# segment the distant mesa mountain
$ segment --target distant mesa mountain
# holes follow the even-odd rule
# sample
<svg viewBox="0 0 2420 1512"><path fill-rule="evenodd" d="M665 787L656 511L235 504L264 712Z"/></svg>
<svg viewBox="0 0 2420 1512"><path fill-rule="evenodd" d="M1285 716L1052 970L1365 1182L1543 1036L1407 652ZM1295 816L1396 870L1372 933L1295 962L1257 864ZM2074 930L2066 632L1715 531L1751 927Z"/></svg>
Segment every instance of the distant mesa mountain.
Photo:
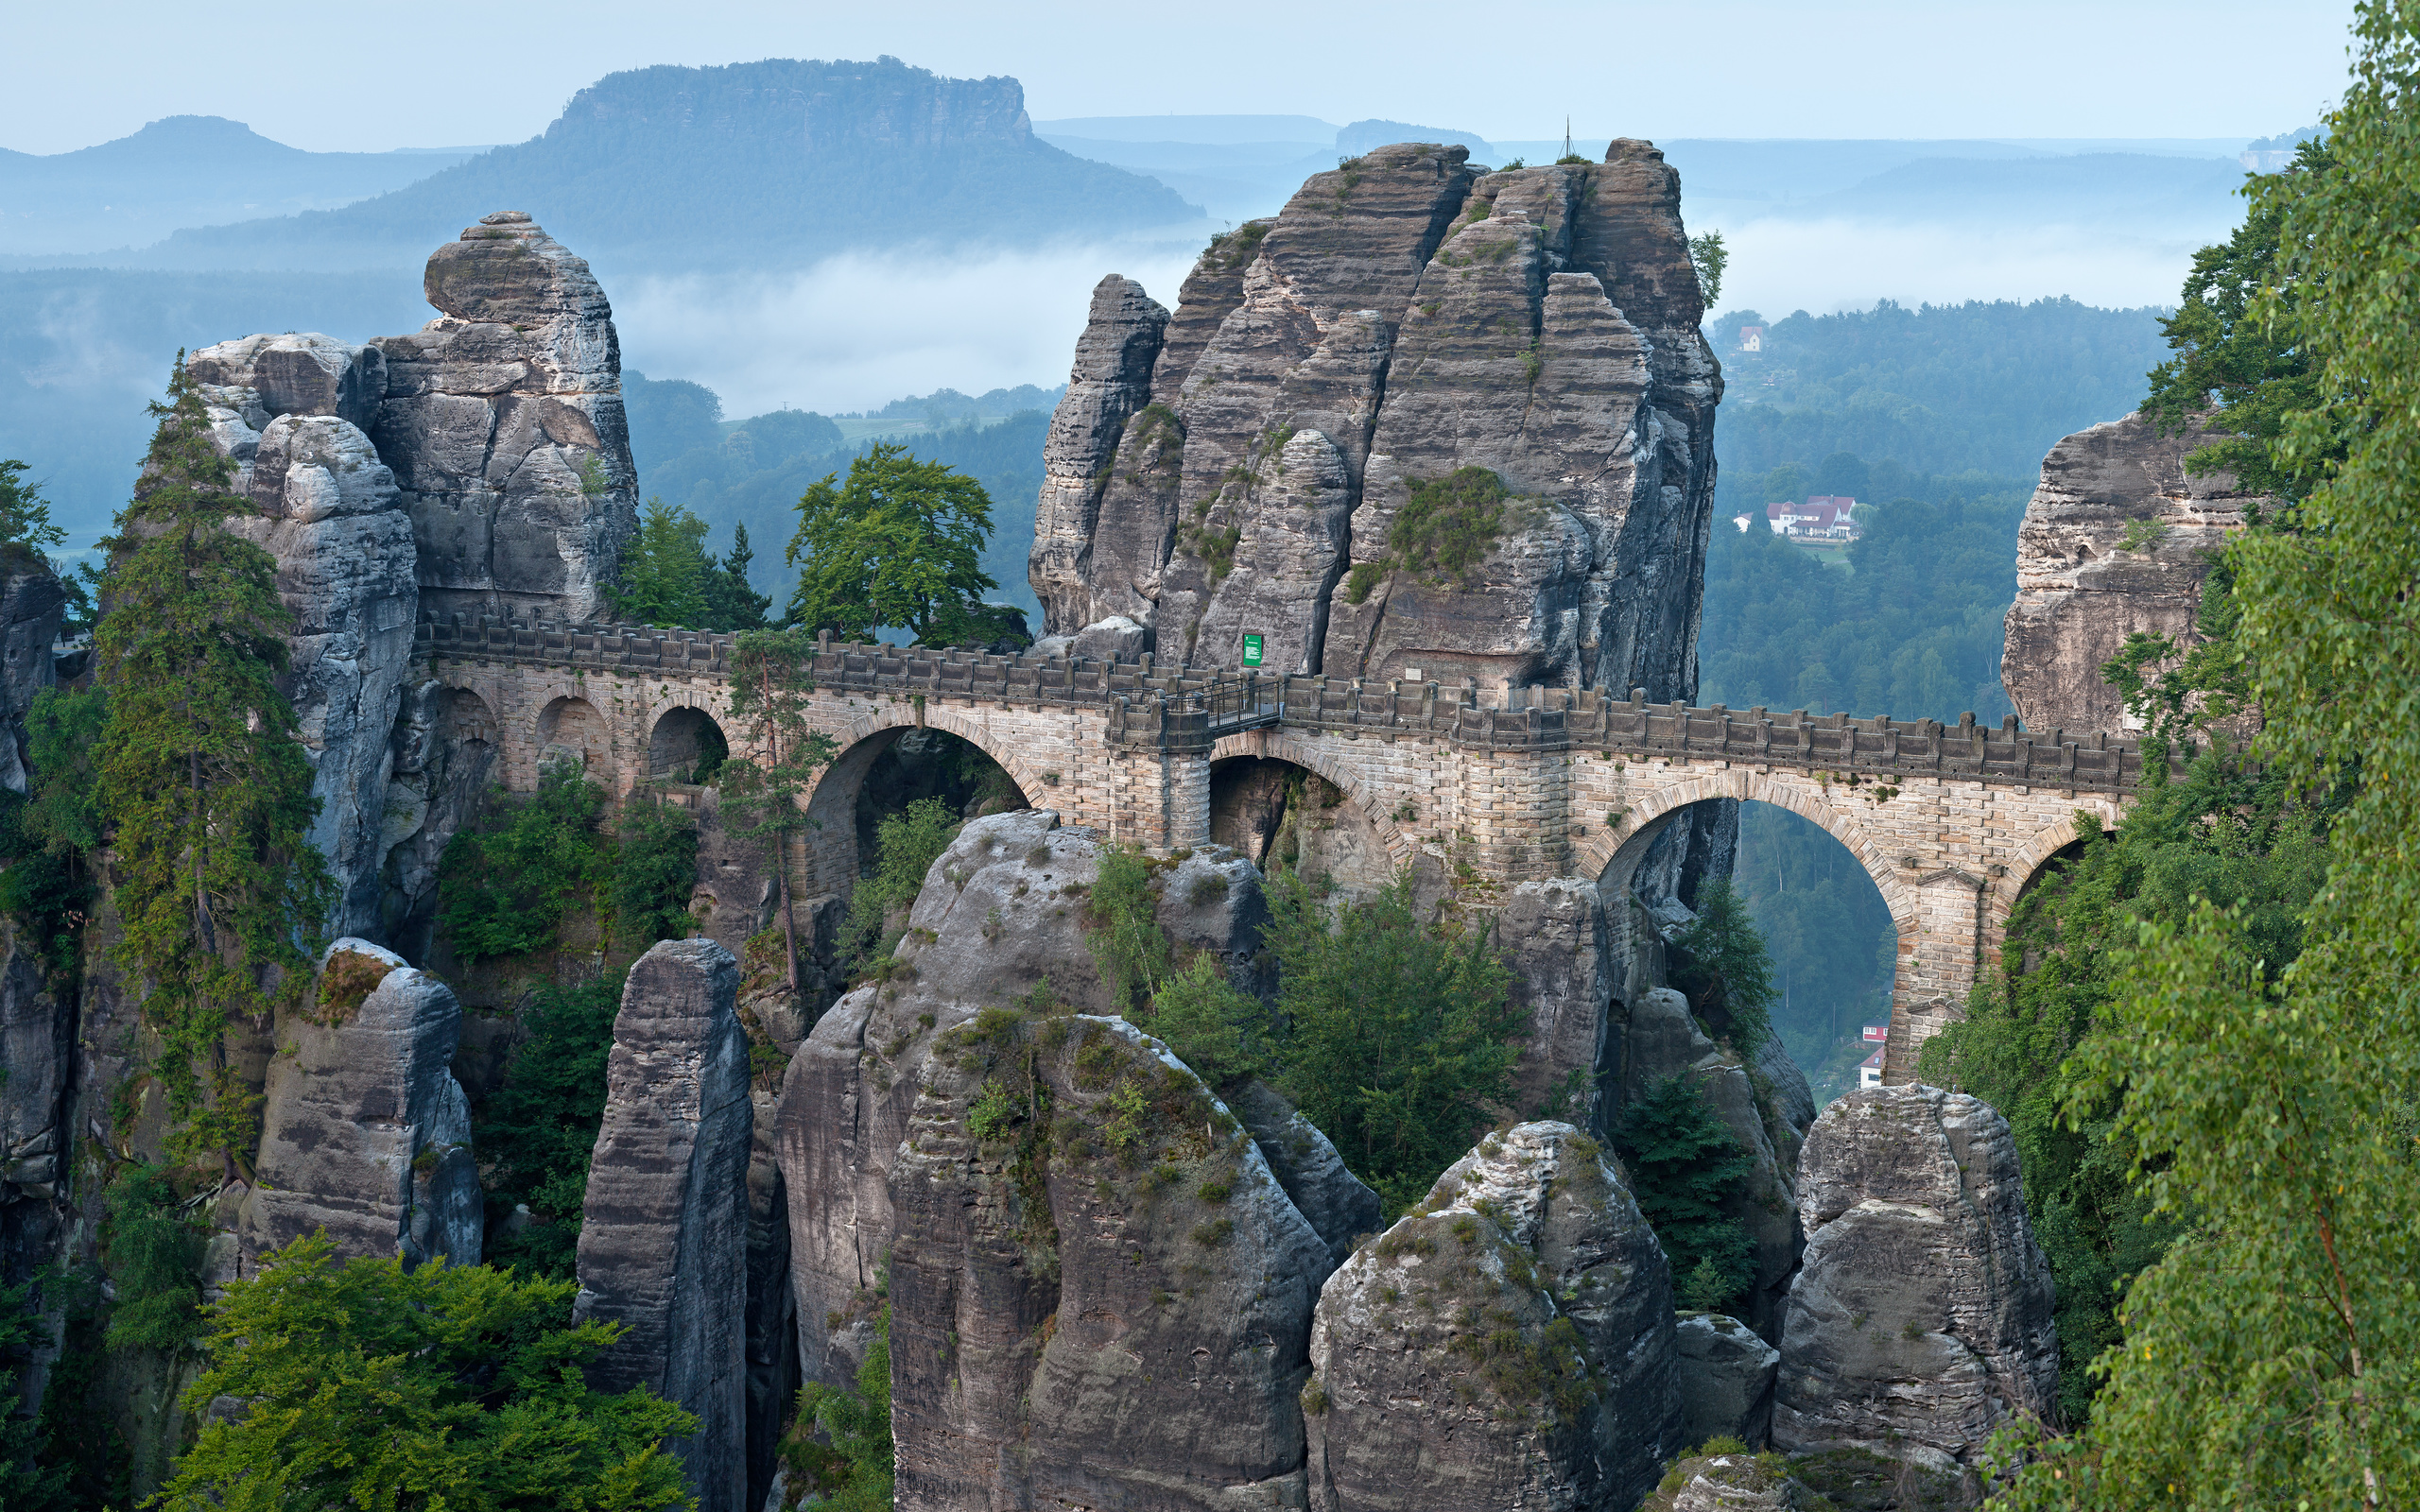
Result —
<svg viewBox="0 0 2420 1512"><path fill-rule="evenodd" d="M613 75L580 92L541 137L482 154L394 192L337 210L182 232L139 255L144 266L328 268L410 266L485 213L503 207L527 211L596 262L624 271L790 266L851 249L1039 241L1198 226L1202 213L1167 187L1115 166L1078 159L1034 137L1015 78L950 79L887 57L873 62L773 60L703 68L661 66Z"/></svg>
<svg viewBox="0 0 2420 1512"><path fill-rule="evenodd" d="M306 151L262 137L242 123L213 116L180 115L154 121L130 136L64 153L36 155L0 149L0 253L85 253L151 242L185 227L216 225L270 215L334 208L402 187L475 155L476 146L374 153Z"/></svg>
<svg viewBox="0 0 2420 1512"><path fill-rule="evenodd" d="M1340 154L1359 154L1383 146L1407 142L1434 143L1467 146L1475 159L1492 160L1497 155L1485 138L1455 129L1431 127L1381 119L1364 119L1339 129L1335 142Z"/></svg>

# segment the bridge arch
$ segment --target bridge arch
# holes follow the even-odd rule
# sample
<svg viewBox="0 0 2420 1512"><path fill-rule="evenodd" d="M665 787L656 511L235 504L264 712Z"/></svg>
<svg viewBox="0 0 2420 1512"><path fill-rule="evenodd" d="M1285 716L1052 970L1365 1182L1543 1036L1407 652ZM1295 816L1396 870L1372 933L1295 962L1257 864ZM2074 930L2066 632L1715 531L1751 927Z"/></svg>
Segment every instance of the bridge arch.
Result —
<svg viewBox="0 0 2420 1512"><path fill-rule="evenodd" d="M652 782L705 782L730 752L729 738L713 713L693 703L684 701L668 704L656 713L648 739L646 780Z"/></svg>
<svg viewBox="0 0 2420 1512"><path fill-rule="evenodd" d="M1384 885L1399 869L1417 863L1421 844L1393 812L1377 801L1379 795L1354 765L1336 759L1329 743L1302 739L1278 729L1263 729L1225 736L1215 742L1210 752L1211 798L1210 837L1216 842L1234 845L1232 816L1222 816L1219 807L1227 795L1224 785L1244 763L1256 761L1291 766L1318 778L1342 795L1341 804L1368 834L1374 851L1364 875L1339 877L1349 885ZM1249 847L1235 847L1251 854Z"/></svg>
<svg viewBox="0 0 2420 1512"><path fill-rule="evenodd" d="M553 698L542 709L536 722L537 744L542 766L550 749L577 752L590 780L602 782L612 792L617 765L611 730L602 713L583 696L568 695Z"/></svg>
<svg viewBox="0 0 2420 1512"><path fill-rule="evenodd" d="M956 736L981 751L1010 776L1027 805L1046 808L1052 789L1017 747L994 734L984 720L962 711L901 701L874 704L834 737L840 753L821 770L805 799L808 823L807 894L848 895L857 880L861 857L856 818L856 799L873 766L903 735L926 729Z"/></svg>
<svg viewBox="0 0 2420 1512"><path fill-rule="evenodd" d="M1612 830L1591 830L1575 847L1581 874L1604 878L1621 859L1634 868L1669 818L1683 809L1720 798L1764 802L1789 811L1826 831L1855 857L1876 886L1904 941L1912 936L1921 904L1915 888L1874 834L1850 812L1826 800L1803 781L1777 780L1772 775L1735 769L1692 778L1642 793Z"/></svg>

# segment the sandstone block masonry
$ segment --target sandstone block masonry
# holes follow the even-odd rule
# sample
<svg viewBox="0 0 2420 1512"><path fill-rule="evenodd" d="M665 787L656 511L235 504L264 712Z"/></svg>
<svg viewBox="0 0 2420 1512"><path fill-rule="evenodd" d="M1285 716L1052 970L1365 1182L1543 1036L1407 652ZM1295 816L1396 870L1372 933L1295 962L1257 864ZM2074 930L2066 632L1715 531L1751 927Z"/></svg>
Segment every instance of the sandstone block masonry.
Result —
<svg viewBox="0 0 2420 1512"><path fill-rule="evenodd" d="M907 730L941 729L969 741L999 762L1032 805L1159 854L1208 843L1211 771L1240 756L1288 763L1332 782L1398 866L1430 862L1491 885L1574 875L1618 898L1662 832L1698 805L1732 799L1773 802L1824 826L1854 853L1876 884L1899 928L1889 1074L1903 1077L1918 1044L1958 1011L1980 969L1996 961L2009 911L2025 884L2088 822L2110 825L2143 782L2143 752L2132 739L2097 734L2047 745L2014 729L1662 704L1579 690L1281 677L1030 653L1017 657L828 643L814 659L810 722L841 747L808 799L810 814L827 820L785 859L800 895L845 892L858 872L853 806L872 758ZM711 718L743 749L728 720L729 637L604 626L520 624L424 619L414 652L421 667L494 741L507 787L532 788L542 752L574 753L616 795L652 779L690 721Z"/></svg>

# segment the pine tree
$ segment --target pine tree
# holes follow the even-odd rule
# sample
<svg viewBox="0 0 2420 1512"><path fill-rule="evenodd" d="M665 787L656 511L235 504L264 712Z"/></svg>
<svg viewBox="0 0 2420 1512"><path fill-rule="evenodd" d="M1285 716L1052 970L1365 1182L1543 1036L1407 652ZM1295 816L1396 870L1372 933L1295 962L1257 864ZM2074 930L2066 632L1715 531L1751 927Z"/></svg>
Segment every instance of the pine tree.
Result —
<svg viewBox="0 0 2420 1512"><path fill-rule="evenodd" d="M666 505L659 497L648 500L638 533L623 552L619 563L619 584L606 590L617 613L640 624L666 627L705 628L709 609L709 580L715 574L714 563L701 545L707 529L704 521L690 511Z"/></svg>
<svg viewBox="0 0 2420 1512"><path fill-rule="evenodd" d="M1754 1273L1751 1241L1737 1221L1724 1215L1724 1205L1743 1192L1752 1162L1690 1076L1682 1074L1653 1083L1621 1113L1614 1141L1630 1175L1640 1209L1667 1251L1683 1304L1694 1310L1721 1310L1746 1292Z"/></svg>
<svg viewBox="0 0 2420 1512"><path fill-rule="evenodd" d="M710 628L727 632L765 628L772 599L754 591L748 580L753 555L744 523L735 523L733 547L705 585Z"/></svg>
<svg viewBox="0 0 2420 1512"><path fill-rule="evenodd" d="M274 558L226 528L229 517L257 512L231 488L234 464L215 447L200 394L179 354L165 402L149 406L159 422L135 495L106 541L105 614L95 633L97 677L111 698L98 753L98 804L113 827L115 899L125 933L112 956L144 988L143 1020L160 1037L156 1066L185 1152L220 1151L230 1164L251 1143L256 1103L228 1062L223 1038L234 1015L260 1016L298 997L309 979L311 939L326 916L333 891L323 862L305 838L318 806L291 706L277 689L291 616L276 593Z"/></svg>

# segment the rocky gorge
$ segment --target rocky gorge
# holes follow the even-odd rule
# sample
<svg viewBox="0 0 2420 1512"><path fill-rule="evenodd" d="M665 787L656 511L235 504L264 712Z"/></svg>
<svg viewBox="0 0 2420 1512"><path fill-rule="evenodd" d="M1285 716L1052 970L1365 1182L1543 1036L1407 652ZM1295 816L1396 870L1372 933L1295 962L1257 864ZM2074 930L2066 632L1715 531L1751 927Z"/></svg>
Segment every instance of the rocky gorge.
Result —
<svg viewBox="0 0 2420 1512"><path fill-rule="evenodd" d="M1915 1086L1858 1091L1820 1112L1777 1037L1737 1035L1674 968L1705 885L1727 875L1737 818L1724 799L1688 808L1603 876L1482 885L1434 854L1412 865L1420 919L1482 942L1519 1017L1508 1098L1398 1213L1276 1082L1188 1065L1102 957L1096 894L1122 848L1026 793L1010 813L965 813L901 902L878 965L841 969L842 894L800 897L801 988L774 962L775 860L717 830L702 791L695 930L631 953L600 1056L603 1102L578 1203L576 1315L623 1327L589 1377L601 1391L641 1386L698 1415L700 1431L669 1446L699 1505L727 1512L799 1504L793 1400L803 1383L845 1389L879 1343L888 1352L898 1506L1424 1508L1705 1506L1920 1470L1905 1506L1972 1494L1984 1440L2013 1416L2048 1414L2058 1349L2006 1122L1973 1098ZM1459 146L1385 146L1310 180L1281 215L1214 241L1168 310L1123 277L1101 281L1052 430L1031 571L1052 653L1236 666L1250 634L1271 670L1691 696L1721 373L1705 343L1676 176L1650 143L1617 140L1602 160L1484 172ZM296 1236L324 1230L341 1256L471 1265L530 1218L485 1200L476 1116L513 1074L540 990L603 980L608 946L568 934L519 976L454 964L435 917L442 857L504 782L492 717L415 667L411 628L423 611L556 624L602 620L637 501L610 303L584 264L521 213L495 213L429 259L427 327L357 347L313 335L254 335L193 353L217 444L258 513L230 526L269 551L296 622L283 690L298 713L337 900L302 1005L232 1033L230 1059L262 1099L259 1153L246 1169L187 1183L207 1299ZM115 1171L174 1164L139 993L112 962L107 897L71 975L14 939L0 976L0 1137L8 1140L0 1281L100 1254ZM1212 843L1152 857L1145 913L1168 951L1266 1011L1275 1003L1274 871L1318 876L1340 909L1391 880L1374 821L1273 756L1213 778ZM1749 1276L1731 1314L1692 1309L1616 1140L1627 1110L1677 1080L1743 1162L1720 1213L1745 1237ZM193 1359L112 1355L95 1395L151 1488L198 1425L177 1397ZM56 585L30 572L7 584L10 717L49 680ZM33 1402L71 1346L58 1309L20 1386ZM546 730L544 765L579 769L594 753L569 718Z"/></svg>

